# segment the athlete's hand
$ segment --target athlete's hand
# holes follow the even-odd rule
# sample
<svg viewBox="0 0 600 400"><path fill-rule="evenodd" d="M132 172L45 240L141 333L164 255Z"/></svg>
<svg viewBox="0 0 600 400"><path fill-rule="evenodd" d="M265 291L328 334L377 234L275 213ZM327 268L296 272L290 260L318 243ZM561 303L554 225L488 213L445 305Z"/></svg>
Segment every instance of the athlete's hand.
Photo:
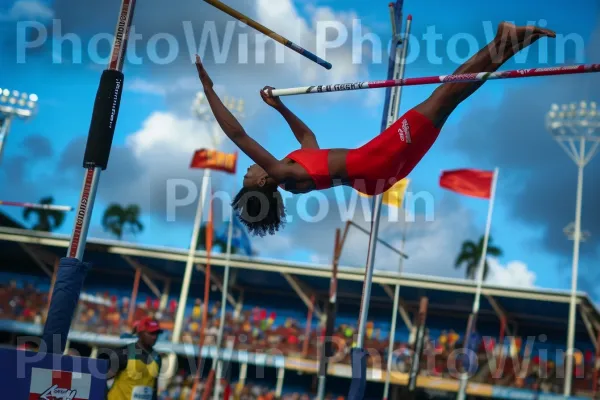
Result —
<svg viewBox="0 0 600 400"><path fill-rule="evenodd" d="M199 77L205 89L207 88L211 88L213 87L213 83L210 77L206 71L203 66L200 58L199 55L196 55L196 65Z"/></svg>
<svg viewBox="0 0 600 400"><path fill-rule="evenodd" d="M272 95L272 91L274 88L269 86L265 86L260 92L261 97L265 103L276 109L277 109L283 106L283 104L280 99L279 97L273 97Z"/></svg>

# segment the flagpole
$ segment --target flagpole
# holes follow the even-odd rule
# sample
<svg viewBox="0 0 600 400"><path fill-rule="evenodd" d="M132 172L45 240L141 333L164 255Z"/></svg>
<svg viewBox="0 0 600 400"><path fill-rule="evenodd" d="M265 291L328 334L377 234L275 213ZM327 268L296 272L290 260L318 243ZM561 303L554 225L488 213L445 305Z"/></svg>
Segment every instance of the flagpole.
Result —
<svg viewBox="0 0 600 400"><path fill-rule="evenodd" d="M470 337L476 323L477 316L480 306L480 300L486 260L493 212L495 201L496 189L499 169L495 168L492 181L486 226L485 231L482 255L479 261L477 277L477 284L472 313L469 318L466 333L464 340L464 349L468 352ZM468 377L468 372L464 372L461 377L460 386L457 397L457 400L464 400L466 397L466 393Z"/></svg>
<svg viewBox="0 0 600 400"><path fill-rule="evenodd" d="M484 276L485 264L491 228L492 218L495 201L496 189L499 169L495 167L493 178L489 205L483 247L483 251L479 263L477 281L477 286L473 308L473 314L477 314L479 310L482 285Z"/></svg>
<svg viewBox="0 0 600 400"><path fill-rule="evenodd" d="M218 400L220 389L220 383L222 372L223 364L221 360L221 350L223 338L225 321L227 297L229 288L230 266L230 261L232 244L233 224L233 208L230 208L230 219L228 229L228 234L226 254L226 260L222 290L221 311L219 328L216 347L217 353L216 358L213 362L213 369L216 365L216 374L215 383L214 400Z"/></svg>
<svg viewBox="0 0 600 400"><path fill-rule="evenodd" d="M207 167L204 171L201 190L201 196L198 203L196 212L188 255L184 272L184 279L182 285L174 326L172 338L172 342L176 344L180 342L180 339L185 311L185 307L187 303L193 269L195 254L197 250L197 243L201 227L203 216L203 208L210 179L210 171Z"/></svg>

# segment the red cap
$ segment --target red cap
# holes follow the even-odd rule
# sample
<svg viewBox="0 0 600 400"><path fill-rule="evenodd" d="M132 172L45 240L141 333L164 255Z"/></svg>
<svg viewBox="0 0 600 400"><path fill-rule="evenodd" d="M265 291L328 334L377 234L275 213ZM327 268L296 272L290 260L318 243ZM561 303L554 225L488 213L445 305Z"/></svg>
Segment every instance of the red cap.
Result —
<svg viewBox="0 0 600 400"><path fill-rule="evenodd" d="M137 322L136 327L136 331L139 332L147 332L151 333L158 332L158 333L162 332L162 330L158 321L152 318L148 317Z"/></svg>

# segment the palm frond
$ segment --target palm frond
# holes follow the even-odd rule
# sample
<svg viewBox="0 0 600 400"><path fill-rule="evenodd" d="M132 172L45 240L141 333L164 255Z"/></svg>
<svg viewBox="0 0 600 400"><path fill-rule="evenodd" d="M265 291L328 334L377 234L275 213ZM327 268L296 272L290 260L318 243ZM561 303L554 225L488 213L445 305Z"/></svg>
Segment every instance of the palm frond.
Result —
<svg viewBox="0 0 600 400"><path fill-rule="evenodd" d="M499 257L503 255L503 252L501 248L494 246L488 246L487 252L489 256L490 255L495 257Z"/></svg>
<svg viewBox="0 0 600 400"><path fill-rule="evenodd" d="M467 262L472 258L471 254L463 252L461 252L457 257L455 263L455 268L460 268L463 263Z"/></svg>

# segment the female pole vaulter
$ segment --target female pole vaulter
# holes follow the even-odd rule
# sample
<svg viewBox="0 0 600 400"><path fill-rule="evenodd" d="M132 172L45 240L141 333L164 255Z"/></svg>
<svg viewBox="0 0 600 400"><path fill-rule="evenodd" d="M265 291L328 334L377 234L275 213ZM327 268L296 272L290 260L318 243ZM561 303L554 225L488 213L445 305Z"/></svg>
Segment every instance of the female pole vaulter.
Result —
<svg viewBox="0 0 600 400"><path fill-rule="evenodd" d="M387 129L362 147L354 149L321 149L313 132L284 105L279 98L270 96L272 88L266 87L260 92L263 100L279 112L289 124L301 147L280 161L248 135L240 124L222 103L213 89L213 83L201 62L200 57L196 56L197 70L207 98L215 118L225 133L255 164L249 168L243 180L243 187L233 200L232 205L252 235L274 234L283 225L285 214L282 198L278 188L297 194L344 185L368 195L381 194L410 173L428 151L436 140L442 127L455 108L483 85L483 81L460 83L445 83L438 87L427 100L410 110ZM556 37L555 32L533 26L520 27L504 22L499 25L495 38L486 46L456 70L454 74L464 74L495 71L519 51L544 37Z"/></svg>

